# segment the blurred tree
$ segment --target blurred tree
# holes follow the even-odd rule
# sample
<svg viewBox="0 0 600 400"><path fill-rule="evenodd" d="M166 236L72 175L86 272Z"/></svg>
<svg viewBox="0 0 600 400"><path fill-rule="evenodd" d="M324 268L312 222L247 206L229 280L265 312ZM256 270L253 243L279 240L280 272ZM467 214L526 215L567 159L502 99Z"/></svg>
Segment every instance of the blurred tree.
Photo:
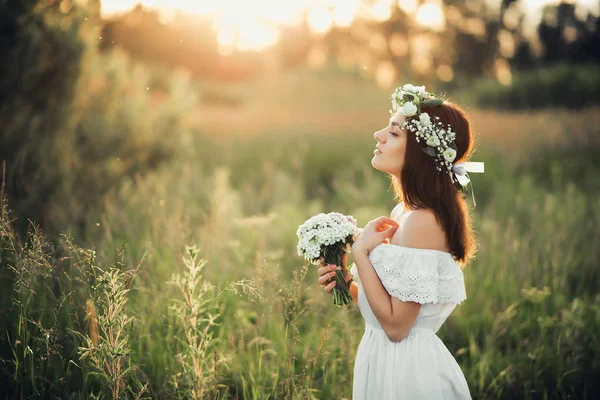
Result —
<svg viewBox="0 0 600 400"><path fill-rule="evenodd" d="M380 83L414 78L426 84L435 84L439 81L446 82L446 88L461 87L479 76L498 77L498 66L504 69L504 85L509 82L509 69L526 69L557 61L580 61L598 60L599 23L597 18L588 12L586 18L581 6L569 1L546 6L536 37L525 12L524 0L502 0L495 2L468 0L446 0L439 3L443 11L444 24L441 30L417 23L417 15L426 2L417 2L415 10L408 10L399 2L394 2L388 20L380 21L369 17L367 12L360 12L351 26L334 27L325 34L312 34L308 28L307 14L298 26L280 27L280 40L274 49L261 52L221 51L217 42L217 33L210 19L181 14L168 24L162 23L158 13L139 5L131 11L104 22L102 48L122 47L134 57L171 68L183 66L199 78L226 80L248 79L270 70L273 53L279 59L274 63L281 68L293 67L304 62L314 66L327 61L335 61L343 68L355 68L363 77L374 78ZM373 5L373 0L360 0L364 10ZM389 79L379 79L382 72Z"/></svg>
<svg viewBox="0 0 600 400"><path fill-rule="evenodd" d="M600 19L588 12L586 18L582 19L577 16L577 4L563 2L556 5L549 5L544 7L542 19L538 27L537 32L544 49L542 57L542 63L555 63L560 61L579 62L600 61Z"/></svg>
<svg viewBox="0 0 600 400"><path fill-rule="evenodd" d="M92 215L101 209L104 195L120 186L121 180L156 167L172 153L196 103L186 78L182 76L168 79L160 98L149 97L160 93L150 90L151 74L143 68L130 64L123 54L112 52L103 55L98 52L101 25L98 0L91 0L85 5L69 0L55 1L28 0L17 2L0 2L0 44L3 50L4 62L0 64L0 162L6 162L5 190L23 231L28 218L40 223L52 233L68 228L83 228L92 222Z"/></svg>
<svg viewBox="0 0 600 400"><path fill-rule="evenodd" d="M304 19L302 23L297 26L285 26L281 28L281 34L280 39L275 46L275 50L280 63L280 67L284 69L302 64L306 60L310 46L311 41L310 33L306 19Z"/></svg>
<svg viewBox="0 0 600 400"><path fill-rule="evenodd" d="M197 78L204 79L235 80L251 78L265 69L264 55L254 52L233 52L226 54L220 54L218 46L216 33L209 18L178 13L175 18L168 23L162 23L158 12L138 4L135 8L124 14L115 16L103 21L101 48L105 50L119 47L127 51L131 56L150 64L174 69L182 67L188 70Z"/></svg>
<svg viewBox="0 0 600 400"><path fill-rule="evenodd" d="M82 22L65 17L67 29L60 28L55 21L48 20L47 15L58 15L62 13L59 3L52 3L30 0L17 2L1 2L0 7L1 46L4 54L4 62L0 64L0 124L2 131L0 150L0 160L7 164L5 189L8 193L11 205L22 218L20 224L27 224L27 217L37 221L42 220L54 191L60 186L60 169L64 166L61 159L61 145L55 139L59 132L70 123L71 105L76 97L77 78L81 69L81 60L86 46L79 36Z"/></svg>

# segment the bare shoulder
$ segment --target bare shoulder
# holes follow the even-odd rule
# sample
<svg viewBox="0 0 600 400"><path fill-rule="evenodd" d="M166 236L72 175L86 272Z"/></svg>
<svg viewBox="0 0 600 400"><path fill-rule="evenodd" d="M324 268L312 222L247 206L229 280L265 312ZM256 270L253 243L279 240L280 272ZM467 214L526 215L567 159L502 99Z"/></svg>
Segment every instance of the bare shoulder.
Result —
<svg viewBox="0 0 600 400"><path fill-rule="evenodd" d="M429 209L418 209L407 212L405 217L401 226L396 232L392 238L391 243L400 246L447 251L447 241L446 236L442 227L437 220L434 212Z"/></svg>

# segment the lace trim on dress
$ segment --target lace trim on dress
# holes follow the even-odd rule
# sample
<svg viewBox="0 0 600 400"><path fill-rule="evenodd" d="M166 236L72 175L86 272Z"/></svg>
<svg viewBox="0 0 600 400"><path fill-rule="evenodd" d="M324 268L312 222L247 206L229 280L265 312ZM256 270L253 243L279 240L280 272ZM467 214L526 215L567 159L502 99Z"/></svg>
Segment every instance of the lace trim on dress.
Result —
<svg viewBox="0 0 600 400"><path fill-rule="evenodd" d="M422 304L431 303L458 304L466 299L466 293L463 274L460 268L450 253L435 250L411 248L394 245L386 245L382 244L373 249L370 254L369 258L382 283L390 295L404 301L412 301ZM354 264L350 271L361 285L356 266Z"/></svg>

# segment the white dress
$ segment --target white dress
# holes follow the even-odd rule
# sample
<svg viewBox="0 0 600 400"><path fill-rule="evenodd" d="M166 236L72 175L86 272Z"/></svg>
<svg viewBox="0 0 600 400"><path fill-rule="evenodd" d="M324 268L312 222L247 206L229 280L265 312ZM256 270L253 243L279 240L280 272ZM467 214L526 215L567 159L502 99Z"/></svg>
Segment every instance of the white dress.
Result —
<svg viewBox="0 0 600 400"><path fill-rule="evenodd" d="M404 247L391 244L381 244L371 251L369 258L383 285L390 295L405 301L411 301L423 304L408 336L400 342L393 342L389 340L372 311L366 298L355 264L350 270L358 284L358 306L366 324L366 328L358 349L354 367L353 400L404 400L471 399L469 389L465 378L457 362L436 333L458 303L466 298L463 273L451 254L442 251Z"/></svg>

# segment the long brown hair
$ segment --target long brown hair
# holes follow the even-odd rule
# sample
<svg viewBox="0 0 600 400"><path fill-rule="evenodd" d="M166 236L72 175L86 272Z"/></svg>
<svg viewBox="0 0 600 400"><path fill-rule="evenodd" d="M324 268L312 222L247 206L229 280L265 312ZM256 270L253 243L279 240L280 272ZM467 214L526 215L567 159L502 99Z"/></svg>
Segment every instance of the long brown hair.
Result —
<svg viewBox="0 0 600 400"><path fill-rule="evenodd" d="M435 214L438 221L444 230L454 259L462 266L466 265L476 252L476 242L473 235L471 220L468 207L462 195L455 186L447 172L437 170L438 165L432 157L421 150L427 145L422 141L417 143L414 132L406 130L407 137L404 163L400 176L400 181L394 176L392 182L397 200L402 201L408 209L416 209L420 208L431 209ZM470 156L474 149L474 139L469 120L464 110L460 106L448 101L435 107L422 109L433 119L438 116L444 127L449 124L456 135L455 141L457 149L455 163L467 160Z"/></svg>

